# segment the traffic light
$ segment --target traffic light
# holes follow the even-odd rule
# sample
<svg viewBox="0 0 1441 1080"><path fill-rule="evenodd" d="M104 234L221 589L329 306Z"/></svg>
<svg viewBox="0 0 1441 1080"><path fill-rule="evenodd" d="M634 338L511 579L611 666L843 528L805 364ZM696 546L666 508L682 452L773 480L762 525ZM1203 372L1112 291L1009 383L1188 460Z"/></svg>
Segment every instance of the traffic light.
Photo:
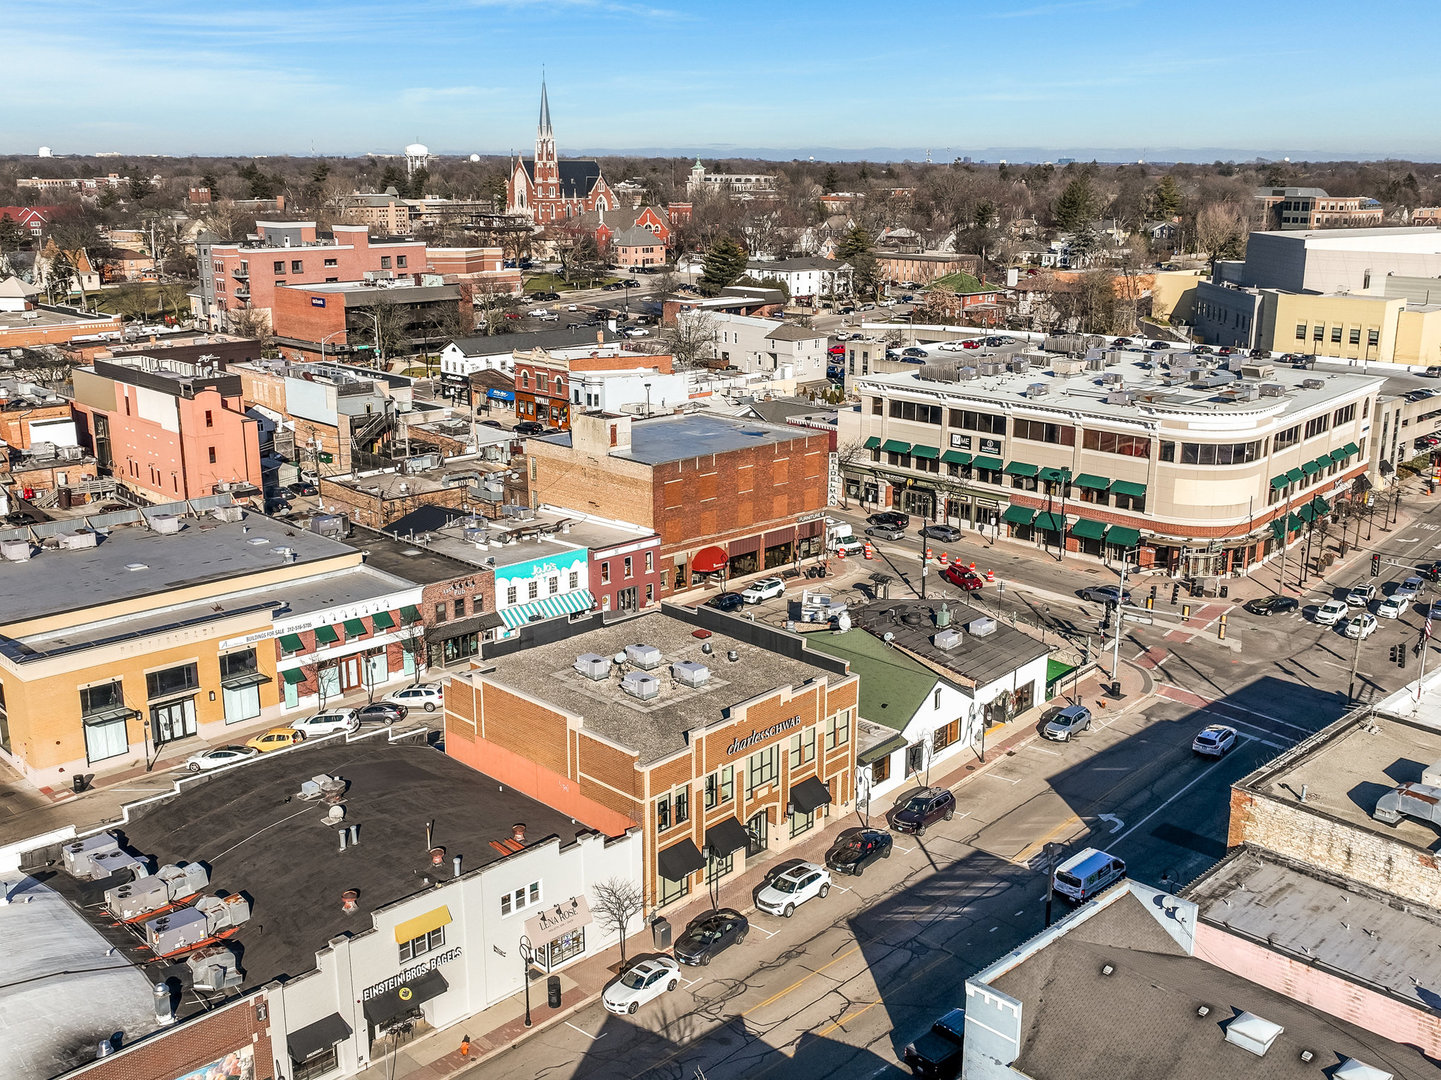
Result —
<svg viewBox="0 0 1441 1080"><path fill-rule="evenodd" d="M1378 553L1372 555L1371 562L1371 576L1375 577L1379 576L1381 568L1381 555Z"/></svg>
<svg viewBox="0 0 1441 1080"><path fill-rule="evenodd" d="M1179 583L1173 583L1172 593L1170 602L1174 605L1178 603L1179 599L1180 587Z"/></svg>
<svg viewBox="0 0 1441 1080"><path fill-rule="evenodd" d="M1408 650L1406 645L1404 644L1398 647L1399 665L1400 668L1405 669L1407 665L1408 656L1407 658Z"/></svg>
<svg viewBox="0 0 1441 1080"><path fill-rule="evenodd" d="M1403 650L1402 646L1394 645L1390 648L1389 657L1390 662L1400 664L1399 655Z"/></svg>

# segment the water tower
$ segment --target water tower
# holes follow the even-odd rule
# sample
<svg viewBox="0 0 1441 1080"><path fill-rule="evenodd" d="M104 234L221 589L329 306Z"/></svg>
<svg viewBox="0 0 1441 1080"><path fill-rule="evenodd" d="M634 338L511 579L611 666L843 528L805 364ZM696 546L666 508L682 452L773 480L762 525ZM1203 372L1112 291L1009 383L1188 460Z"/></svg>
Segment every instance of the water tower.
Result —
<svg viewBox="0 0 1441 1080"><path fill-rule="evenodd" d="M424 145L417 142L406 146L404 153L406 160L407 176L412 177L419 170L427 166L429 155L428 148Z"/></svg>

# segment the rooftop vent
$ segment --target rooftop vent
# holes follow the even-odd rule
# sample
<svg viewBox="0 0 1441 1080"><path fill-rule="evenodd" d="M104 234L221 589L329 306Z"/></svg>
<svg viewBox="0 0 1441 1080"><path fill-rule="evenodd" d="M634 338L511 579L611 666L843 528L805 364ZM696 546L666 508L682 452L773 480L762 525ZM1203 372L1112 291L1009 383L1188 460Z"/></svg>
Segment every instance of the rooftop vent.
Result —
<svg viewBox="0 0 1441 1080"><path fill-rule="evenodd" d="M955 378L959 381L971 381L976 379L979 375L977 368L973 366L962 366L957 369Z"/></svg>
<svg viewBox="0 0 1441 1080"><path fill-rule="evenodd" d="M1132 404L1134 400L1134 396L1131 392L1122 390L1114 390L1105 396L1105 403L1115 405L1128 405Z"/></svg>
<svg viewBox="0 0 1441 1080"><path fill-rule="evenodd" d="M148 520L152 530L157 533L167 535L176 534L181 530L182 524L181 518L176 515L155 515Z"/></svg>
<svg viewBox="0 0 1441 1080"><path fill-rule="evenodd" d="M1242 1012L1226 1026L1225 1040L1258 1056L1264 1055L1284 1029L1279 1025L1248 1012Z"/></svg>
<svg viewBox="0 0 1441 1080"><path fill-rule="evenodd" d="M1275 375L1275 367L1271 364L1243 364L1240 369L1244 377L1259 379L1273 379Z"/></svg>
<svg viewBox="0 0 1441 1080"><path fill-rule="evenodd" d="M26 539L0 541L0 557L7 561L16 562L28 561L32 554L31 543Z"/></svg>
<svg viewBox="0 0 1441 1080"><path fill-rule="evenodd" d="M628 645L625 649L626 659L635 667L647 671L655 669L661 666L663 662L662 652L656 647L642 644Z"/></svg>
<svg viewBox="0 0 1441 1080"><path fill-rule="evenodd" d="M699 687L704 685L708 682L710 675L709 669L706 665L693 661L681 661L671 665L672 676L679 682L690 687Z"/></svg>
<svg viewBox="0 0 1441 1080"><path fill-rule="evenodd" d="M209 946L196 951L185 959L185 963L190 972L192 984L196 990L209 991L222 991L239 987L243 980L235 954L230 949L219 946Z"/></svg>
<svg viewBox="0 0 1441 1080"><path fill-rule="evenodd" d="M214 519L221 522L239 522L243 520L244 514L243 509L239 506L221 506L213 508L211 512Z"/></svg>
<svg viewBox="0 0 1441 1080"><path fill-rule="evenodd" d="M998 627L995 619L987 617L973 619L966 628L973 637L980 638L985 638L995 633Z"/></svg>
<svg viewBox="0 0 1441 1080"><path fill-rule="evenodd" d="M586 653L578 656L572 668L588 679L599 681L607 679L611 665L610 660L603 656L593 653Z"/></svg>
<svg viewBox="0 0 1441 1080"><path fill-rule="evenodd" d="M1344 1062L1331 1073L1333 1080L1392 1080L1393 1074L1365 1063L1356 1058L1346 1058Z"/></svg>
<svg viewBox="0 0 1441 1080"><path fill-rule="evenodd" d="M1302 381L1301 386L1306 389L1313 390L1319 390L1324 388L1325 384L1323 380L1315 378L1307 378Z"/></svg>
<svg viewBox="0 0 1441 1080"><path fill-rule="evenodd" d="M931 639L936 648L945 651L949 651L958 647L964 641L962 632L954 628L939 630Z"/></svg>
<svg viewBox="0 0 1441 1080"><path fill-rule="evenodd" d="M1283 384L1271 382L1261 383L1259 390L1260 396L1265 397L1280 397L1284 396L1286 388Z"/></svg>
<svg viewBox="0 0 1441 1080"><path fill-rule="evenodd" d="M632 671L622 679L621 688L626 694L641 700L650 700L658 697L661 687L660 680L654 676L643 672Z"/></svg>
<svg viewBox="0 0 1441 1080"><path fill-rule="evenodd" d="M1255 384L1247 383L1239 383L1234 386L1234 396L1236 400L1249 402L1259 399L1259 389Z"/></svg>
<svg viewBox="0 0 1441 1080"><path fill-rule="evenodd" d="M1035 398L1043 396L1049 393L1049 388L1047 384L1038 382L1030 384L1027 388L1025 393L1028 398Z"/></svg>

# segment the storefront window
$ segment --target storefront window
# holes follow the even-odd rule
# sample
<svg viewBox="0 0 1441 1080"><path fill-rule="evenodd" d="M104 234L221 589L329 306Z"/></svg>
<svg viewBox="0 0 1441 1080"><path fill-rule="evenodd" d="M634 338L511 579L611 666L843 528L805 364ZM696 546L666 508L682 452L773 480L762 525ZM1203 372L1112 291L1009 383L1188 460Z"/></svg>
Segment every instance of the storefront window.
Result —
<svg viewBox="0 0 1441 1080"><path fill-rule="evenodd" d="M443 644L443 663L449 665L478 654L479 633L470 633L446 640Z"/></svg>
<svg viewBox="0 0 1441 1080"><path fill-rule="evenodd" d="M870 766L871 781L873 785L888 780L891 772L890 765L890 756L886 755L873 762Z"/></svg>
<svg viewBox="0 0 1441 1080"><path fill-rule="evenodd" d="M734 868L734 852L722 857L713 857L708 861L705 879L706 883L710 884L731 874Z"/></svg>
<svg viewBox="0 0 1441 1080"><path fill-rule="evenodd" d="M574 928L551 942L546 947L547 960L546 964L547 970L552 970L560 964L583 953L585 948L584 937L584 926Z"/></svg>
<svg viewBox="0 0 1441 1080"><path fill-rule="evenodd" d="M689 894L690 886L688 878L679 882L673 881L662 876L659 880L659 905L664 906Z"/></svg>
<svg viewBox="0 0 1441 1080"><path fill-rule="evenodd" d="M146 674L147 695L150 699L154 699L194 692L200 688L198 677L198 664L189 663Z"/></svg>
<svg viewBox="0 0 1441 1080"><path fill-rule="evenodd" d="M729 561L729 573L731 577L743 576L756 572L759 568L758 552L751 552L734 556Z"/></svg>
<svg viewBox="0 0 1441 1080"><path fill-rule="evenodd" d="M815 825L815 811L804 814L793 812L790 816L790 836L794 838L810 830Z"/></svg>
<svg viewBox="0 0 1441 1080"><path fill-rule="evenodd" d="M338 1068L337 1050L335 1046L331 1046L316 1053L304 1062L297 1062L293 1064L293 1074L294 1080L315 1080Z"/></svg>

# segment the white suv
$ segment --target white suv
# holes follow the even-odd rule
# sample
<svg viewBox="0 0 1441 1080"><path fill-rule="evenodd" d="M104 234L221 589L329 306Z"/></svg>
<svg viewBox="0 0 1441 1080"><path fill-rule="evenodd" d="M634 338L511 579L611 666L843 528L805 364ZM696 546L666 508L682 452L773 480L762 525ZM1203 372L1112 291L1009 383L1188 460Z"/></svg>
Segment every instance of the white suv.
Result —
<svg viewBox="0 0 1441 1080"><path fill-rule="evenodd" d="M795 907L814 897L826 897L831 885L829 870L814 863L802 863L773 878L757 895L755 903L759 909L773 915L780 915L788 918L793 914Z"/></svg>
<svg viewBox="0 0 1441 1080"><path fill-rule="evenodd" d="M780 578L773 577L758 580L749 585L742 593L742 600L748 604L755 604L774 597L782 596L785 590L784 581Z"/></svg>
<svg viewBox="0 0 1441 1080"><path fill-rule="evenodd" d="M384 700L412 709L419 707L428 712L433 712L443 705L443 691L440 685L418 685L396 691L386 696Z"/></svg>
<svg viewBox="0 0 1441 1080"><path fill-rule="evenodd" d="M1327 601L1318 608L1315 615L1315 620L1317 624L1328 626L1337 624L1346 618L1349 614L1349 608L1346 602L1342 600L1333 599Z"/></svg>
<svg viewBox="0 0 1441 1080"><path fill-rule="evenodd" d="M320 713L309 717L299 718L289 722L288 726L308 737L315 737L333 734L339 732L352 732L360 726L356 710L347 708Z"/></svg>

